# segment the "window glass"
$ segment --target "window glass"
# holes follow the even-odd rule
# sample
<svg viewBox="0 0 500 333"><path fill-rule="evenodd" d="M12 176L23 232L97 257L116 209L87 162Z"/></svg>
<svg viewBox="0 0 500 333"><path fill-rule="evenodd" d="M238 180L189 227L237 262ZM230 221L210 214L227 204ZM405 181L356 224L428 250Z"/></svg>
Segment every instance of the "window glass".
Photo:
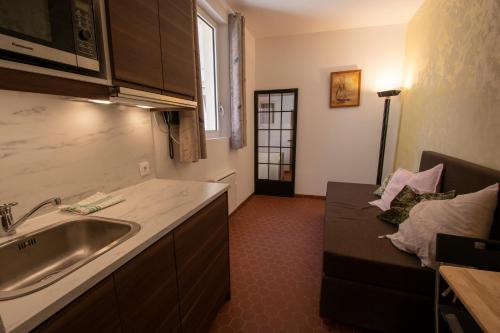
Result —
<svg viewBox="0 0 500 333"><path fill-rule="evenodd" d="M218 127L217 108L217 96L216 57L215 27L202 17L198 15L198 32L199 38L200 60L201 70L202 90L203 102L204 106L205 126L205 131L217 131Z"/></svg>

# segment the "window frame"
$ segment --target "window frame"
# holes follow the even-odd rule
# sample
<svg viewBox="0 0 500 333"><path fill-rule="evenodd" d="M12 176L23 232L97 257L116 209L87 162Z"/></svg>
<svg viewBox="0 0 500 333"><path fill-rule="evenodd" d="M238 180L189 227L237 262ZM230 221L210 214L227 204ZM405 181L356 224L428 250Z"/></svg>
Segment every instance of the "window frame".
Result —
<svg viewBox="0 0 500 333"><path fill-rule="evenodd" d="M216 130L208 130L204 129L207 137L207 139L211 139L218 138L222 136L221 121L219 113L220 108L219 93L219 67L217 54L218 50L218 39L217 37L219 24L209 15L203 9L198 7L197 18L196 24L198 24L198 19L200 19L213 29L212 31L213 43L213 54L214 78L215 110L215 118ZM197 41L199 46L199 40L198 41Z"/></svg>

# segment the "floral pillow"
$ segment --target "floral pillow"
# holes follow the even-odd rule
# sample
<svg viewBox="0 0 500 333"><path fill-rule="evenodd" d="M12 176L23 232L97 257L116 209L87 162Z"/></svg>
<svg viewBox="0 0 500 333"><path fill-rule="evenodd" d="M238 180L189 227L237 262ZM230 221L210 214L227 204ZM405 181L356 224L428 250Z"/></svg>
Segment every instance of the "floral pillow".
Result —
<svg viewBox="0 0 500 333"><path fill-rule="evenodd" d="M390 209L378 215L377 218L385 222L398 225L405 221L409 216L410 210L418 203L425 200L442 200L453 199L456 195L454 190L444 193L428 193L416 194L410 186L406 185L393 200L390 205Z"/></svg>

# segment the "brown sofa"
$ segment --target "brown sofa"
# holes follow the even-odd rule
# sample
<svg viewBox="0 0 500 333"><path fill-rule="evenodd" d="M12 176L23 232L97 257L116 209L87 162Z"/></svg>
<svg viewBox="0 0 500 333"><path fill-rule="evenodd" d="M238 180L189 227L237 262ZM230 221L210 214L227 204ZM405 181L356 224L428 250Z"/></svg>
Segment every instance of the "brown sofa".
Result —
<svg viewBox="0 0 500 333"><path fill-rule="evenodd" d="M396 249L388 239L379 239L378 236L396 232L397 228L380 221L376 217L381 211L378 207L369 206L368 202L377 199L372 193L376 189L375 185L329 182L327 190L324 242L323 267L320 307L320 315L325 318L377 331L390 332L430 332L434 330L433 308L434 286L434 270L421 267L419 258ZM440 163L444 164L441 191L456 190L457 194L461 194L473 192L500 181L500 172L454 158L433 152L423 152L419 170L427 170ZM491 238L496 240L500 239L500 208L497 208Z"/></svg>

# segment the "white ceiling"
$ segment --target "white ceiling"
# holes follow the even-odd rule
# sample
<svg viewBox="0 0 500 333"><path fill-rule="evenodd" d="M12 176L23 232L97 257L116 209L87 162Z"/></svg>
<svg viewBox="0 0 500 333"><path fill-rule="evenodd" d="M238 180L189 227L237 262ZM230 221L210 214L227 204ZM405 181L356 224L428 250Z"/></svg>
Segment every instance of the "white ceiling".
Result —
<svg viewBox="0 0 500 333"><path fill-rule="evenodd" d="M243 12L247 19L247 26L257 38L274 36L289 35L365 27L407 23L415 13L424 0L227 0L230 6L236 10Z"/></svg>

